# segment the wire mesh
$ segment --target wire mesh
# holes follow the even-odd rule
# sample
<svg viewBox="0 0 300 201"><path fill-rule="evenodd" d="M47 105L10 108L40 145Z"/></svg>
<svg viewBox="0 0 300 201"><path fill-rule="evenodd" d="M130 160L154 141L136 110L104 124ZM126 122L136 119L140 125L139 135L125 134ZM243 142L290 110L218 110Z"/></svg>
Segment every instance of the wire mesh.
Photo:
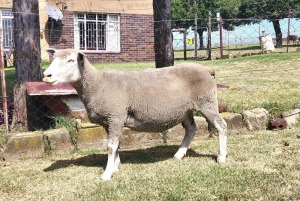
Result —
<svg viewBox="0 0 300 201"><path fill-rule="evenodd" d="M297 79L300 74L298 66L299 60L291 54L288 59L276 60L276 53L286 53L288 44L289 52L299 51L300 40L299 18L291 18L288 27L288 19L280 20L283 42L282 47L278 47L272 21L265 19L254 20L250 19L223 19L224 23L231 21L242 24L231 31L223 29L222 34L219 29L211 32L211 50L208 49L208 40L207 27L199 27L204 30L201 37L191 28L172 31L175 60L193 59L194 62L207 59L211 51L211 60L221 59L221 49L223 53L223 58L241 57L260 54L264 54L261 37L270 35L275 48L271 63L260 60L249 59L244 61L242 66L238 66L233 62L227 65L223 62L220 66L216 63L208 64L217 70L217 81L229 86L229 89L219 89L219 100L229 105L236 112L257 107L275 108L281 104L286 104L288 109L299 107L299 83ZM154 40L153 19L151 15L132 15L128 14L112 15L114 22L110 23L107 15L96 24L92 24L101 27L99 34L96 30L85 29L81 23L77 23L74 12L66 11L61 21L50 18L40 30L34 30L39 32L41 38L46 37L47 44L41 44L41 53L49 46L57 49L82 47L85 43L85 47L101 47L102 52L86 51L87 58L99 69L109 68L139 70L150 68L154 68ZM84 121L88 121L86 112L81 102L74 93L65 93L64 89L60 89L60 93L52 94L44 94L48 89L40 85L27 86L26 100L28 129L33 130L47 129L56 127L57 121L57 116L63 116L70 119L79 118ZM11 17L6 19L1 31L4 44L2 60L4 65L7 97L1 96L1 107L3 103L3 99L7 99L8 119L8 124L12 125L14 105L17 101L14 96L14 88L16 72L14 66L14 54L13 43L19 43L23 41L13 41L11 28L8 21ZM43 71L49 64L49 56L43 53L41 67ZM0 126L1 133L5 131L3 108L0 112ZM37 90L36 94L28 94L28 90ZM83 16L85 12L75 14L77 18ZM215 25L219 23L214 17L211 22ZM199 42L197 46L195 57L195 41ZM220 44L220 33L222 36L222 44ZM14 33L22 31L14 29ZM84 20L80 22L89 24Z"/></svg>

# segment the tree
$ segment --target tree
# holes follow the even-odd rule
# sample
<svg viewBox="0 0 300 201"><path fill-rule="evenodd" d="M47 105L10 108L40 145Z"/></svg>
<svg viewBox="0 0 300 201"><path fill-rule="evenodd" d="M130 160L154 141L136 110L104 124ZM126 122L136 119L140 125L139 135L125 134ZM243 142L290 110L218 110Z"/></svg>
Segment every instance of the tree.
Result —
<svg viewBox="0 0 300 201"><path fill-rule="evenodd" d="M190 26L195 27L195 20L193 19L197 18L197 31L199 35L200 43L200 49L204 49L203 34L205 30L204 27L207 27L207 22L205 22L205 18L208 18L209 7L208 9L204 9L206 2L202 1L200 2L197 0L172 0L172 24L173 28L184 28L188 29Z"/></svg>
<svg viewBox="0 0 300 201"><path fill-rule="evenodd" d="M208 20L210 12L212 17L216 16L216 13L220 12L223 15L221 16L230 18L235 17L238 13L238 9L240 4L240 0L217 0L213 1L209 0L172 0L172 24L173 28L188 28L195 25L194 24L195 13L196 14L197 20L197 31L199 35L200 41L200 49L204 49L203 35L204 31L206 31L205 27L208 27ZM233 27L229 21L228 23L223 25L225 29L229 30L233 28ZM211 24L213 30L217 29L218 25L216 22Z"/></svg>
<svg viewBox="0 0 300 201"><path fill-rule="evenodd" d="M282 47L282 33L279 21L284 18L287 18L289 14L289 9L293 9L298 10L300 9L300 0L245 0L240 7L240 11L238 17L241 18L250 18L263 19L267 19L272 22L273 26L276 36L276 46L278 47ZM300 16L296 12L294 16ZM253 23L257 23L257 19L256 21L252 21Z"/></svg>
<svg viewBox="0 0 300 201"><path fill-rule="evenodd" d="M223 19L230 19L224 22L223 20L223 28L230 31L230 30L234 30L235 26L238 25L239 25L235 20L231 20L234 19L236 19L240 11L239 11L241 4L242 1L240 0L220 0L218 3L218 9Z"/></svg>
<svg viewBox="0 0 300 201"><path fill-rule="evenodd" d="M156 68L159 68L169 66L173 66L174 64L174 57L173 44L171 28L171 0L167 0L161 1L153 0L154 20L154 43Z"/></svg>
<svg viewBox="0 0 300 201"><path fill-rule="evenodd" d="M25 83L29 81L41 81L42 76L41 72L40 37L39 9L38 0L14 0L13 3L14 25L14 62L16 70L16 81L14 91L14 112L12 126L12 130L26 131L28 126L27 123L26 98L26 94Z"/></svg>

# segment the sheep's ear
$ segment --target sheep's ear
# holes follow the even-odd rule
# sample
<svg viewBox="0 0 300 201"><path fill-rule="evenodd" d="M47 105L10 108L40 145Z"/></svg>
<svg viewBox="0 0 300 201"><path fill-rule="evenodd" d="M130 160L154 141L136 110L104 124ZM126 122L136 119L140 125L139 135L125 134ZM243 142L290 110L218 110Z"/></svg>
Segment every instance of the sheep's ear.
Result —
<svg viewBox="0 0 300 201"><path fill-rule="evenodd" d="M78 58L78 63L80 66L84 66L85 54L81 52L78 52L78 56L77 60Z"/></svg>
<svg viewBox="0 0 300 201"><path fill-rule="evenodd" d="M54 57L53 56L56 51L56 50L52 48L48 48L46 51L50 57Z"/></svg>

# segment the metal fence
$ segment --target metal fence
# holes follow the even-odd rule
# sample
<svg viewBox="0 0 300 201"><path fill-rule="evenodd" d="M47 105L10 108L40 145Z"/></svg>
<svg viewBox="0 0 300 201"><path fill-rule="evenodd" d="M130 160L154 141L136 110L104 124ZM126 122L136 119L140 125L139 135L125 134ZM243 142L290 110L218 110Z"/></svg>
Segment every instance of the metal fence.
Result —
<svg viewBox="0 0 300 201"><path fill-rule="evenodd" d="M299 37L300 35L300 20L295 18L280 20L283 42L283 47L276 47L276 36L271 21L267 20L241 19L223 19L223 21L214 17L211 23L218 24L218 30L211 31L211 38L208 37L208 27L200 27L205 30L202 37L203 47L200 46L200 39L198 34L195 35L195 31L191 28L187 29L179 29L173 30L173 46L175 54L175 59L193 59L200 60L209 58L214 59L221 59L246 56L264 53L265 43L261 38L270 35L275 48L274 53L291 52L295 51L300 45ZM59 87L56 94L51 94L45 93L47 86L42 84L37 85L33 84L28 84L27 96L27 113L28 126L30 130L35 130L51 128L56 123L64 120L58 116L64 116L70 118L78 117L85 120L87 119L86 113L82 104L72 89L65 87ZM13 66L13 59L12 48L7 51L0 51L1 81L2 86L1 95L0 128L0 132L9 132L13 117L14 102L16 102L13 91L14 85L14 79L15 73L14 68L4 68L4 66ZM221 28L222 22L231 21L243 22L244 26L238 26L233 30L229 31ZM48 60L48 58L41 58L44 60ZM68 96L63 95L68 94Z"/></svg>
<svg viewBox="0 0 300 201"><path fill-rule="evenodd" d="M279 19L282 35L282 45L280 48L276 43L276 36L272 22L272 20L264 19L228 19L212 18L212 24L218 25L218 30L211 31L211 37L209 38L208 27L198 27L198 29L205 29L202 37L203 45L200 44L200 37L193 26L187 29L173 29L173 43L176 59L206 59L211 57L213 59L236 57L265 53L266 43L261 39L269 35L272 39L272 42L275 48L272 52L278 53L287 52L293 52L300 46L300 42L299 38L300 34L300 18L291 18ZM224 23L244 24L239 26L235 26L233 30L227 30L220 26ZM208 21L208 19L201 19L201 21ZM209 39L211 41L211 45L209 48Z"/></svg>

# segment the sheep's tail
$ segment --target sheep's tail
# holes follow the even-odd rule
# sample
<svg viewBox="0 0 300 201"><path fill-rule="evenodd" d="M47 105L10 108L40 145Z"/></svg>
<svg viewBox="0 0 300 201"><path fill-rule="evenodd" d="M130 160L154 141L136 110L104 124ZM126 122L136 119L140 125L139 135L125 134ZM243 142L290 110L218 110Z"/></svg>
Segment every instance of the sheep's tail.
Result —
<svg viewBox="0 0 300 201"><path fill-rule="evenodd" d="M213 69L207 69L211 76L213 76L215 79L215 70Z"/></svg>

